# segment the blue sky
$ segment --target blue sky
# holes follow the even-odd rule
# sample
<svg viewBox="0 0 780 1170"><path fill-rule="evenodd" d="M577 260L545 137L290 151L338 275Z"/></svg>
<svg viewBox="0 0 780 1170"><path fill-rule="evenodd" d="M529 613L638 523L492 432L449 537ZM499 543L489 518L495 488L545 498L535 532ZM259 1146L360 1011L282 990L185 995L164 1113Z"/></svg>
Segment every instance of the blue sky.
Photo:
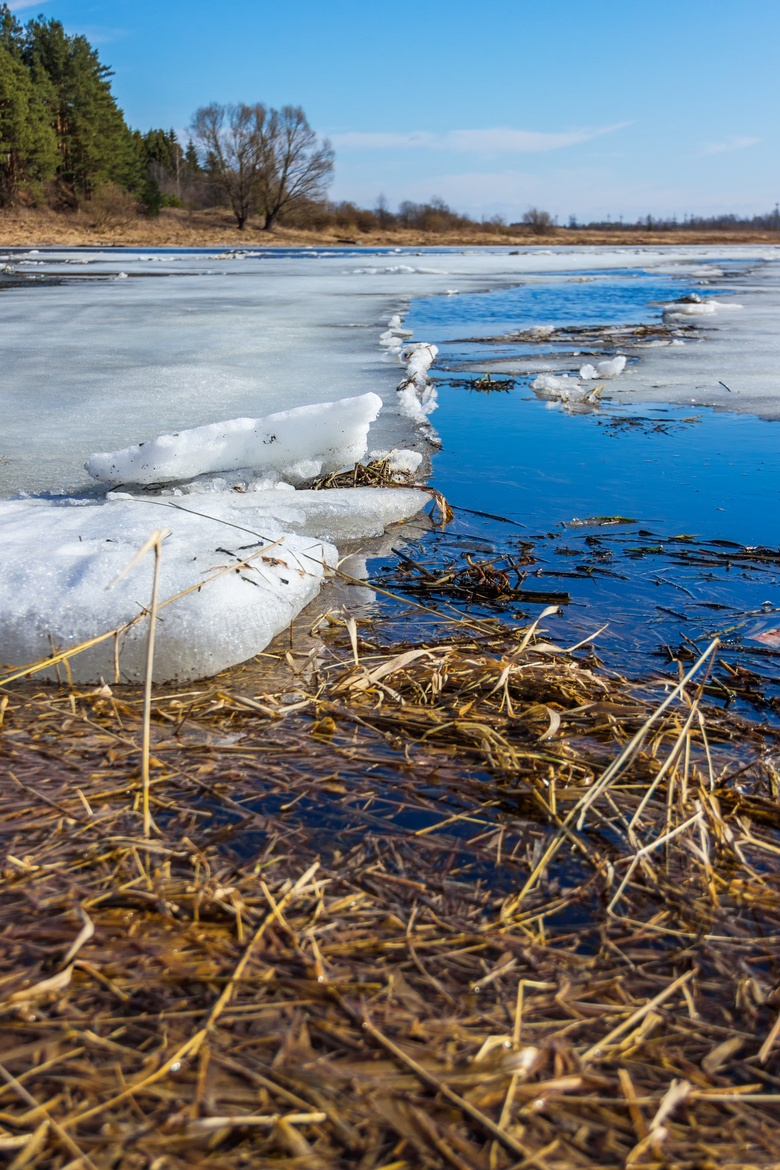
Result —
<svg viewBox="0 0 780 1170"><path fill-rule="evenodd" d="M39 12L62 21L68 31L85 33L114 72L113 91L133 128L172 127L184 135L194 109L215 100L301 104L314 128L333 139L337 172L330 196L372 207L382 192L392 208L402 199L422 201L434 196L478 217L499 214L517 220L529 206L539 206L561 217L593 218L728 212L747 214L771 210L780 197L780 67L780 4L775 0L709 0L705 3L665 0L480 0L398 0L392 5L360 0L300 0L288 5L232 0L225 4L207 0L42 0L29 4L16 0L9 5L23 21Z"/></svg>

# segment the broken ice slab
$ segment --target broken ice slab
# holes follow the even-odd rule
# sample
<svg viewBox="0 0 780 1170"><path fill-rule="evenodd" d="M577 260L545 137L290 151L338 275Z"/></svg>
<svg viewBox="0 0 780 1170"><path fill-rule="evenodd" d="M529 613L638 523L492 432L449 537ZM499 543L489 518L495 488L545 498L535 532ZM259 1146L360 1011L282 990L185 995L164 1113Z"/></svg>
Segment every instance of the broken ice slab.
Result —
<svg viewBox="0 0 780 1170"><path fill-rule="evenodd" d="M627 358L623 355L618 355L611 359L600 361L594 365L589 363L581 367L579 373L580 378L588 380L611 379L621 374L626 365Z"/></svg>
<svg viewBox="0 0 780 1170"><path fill-rule="evenodd" d="M246 469L296 484L306 482L321 474L335 472L362 459L366 452L368 428L382 409L382 400L377 394L369 393L361 396L294 408L259 418L239 418L183 430L114 452L93 454L84 467L94 479L111 484L146 484L184 481L204 474Z"/></svg>
<svg viewBox="0 0 780 1170"><path fill-rule="evenodd" d="M0 538L4 551L4 571L0 579L0 662L19 668L124 626L120 632L68 660L74 681L139 681L144 677L147 627L145 608L150 599L153 565L151 553L114 583L155 529L171 529L162 546L159 595L162 607L157 627L154 675L156 681L192 679L211 675L259 653L317 593L325 575L338 561L334 540L358 539L380 533L389 524L415 515L430 497L421 490L360 488L317 492L284 491L245 495L230 492L199 499L197 509L167 500L124 498L95 502L22 499L0 502Z"/></svg>

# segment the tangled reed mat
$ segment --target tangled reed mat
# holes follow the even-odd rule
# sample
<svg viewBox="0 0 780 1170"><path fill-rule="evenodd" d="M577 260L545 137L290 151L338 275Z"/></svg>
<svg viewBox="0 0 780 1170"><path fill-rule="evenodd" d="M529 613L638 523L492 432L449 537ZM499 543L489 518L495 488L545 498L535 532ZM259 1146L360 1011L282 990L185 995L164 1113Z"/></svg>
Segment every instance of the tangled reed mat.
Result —
<svg viewBox="0 0 780 1170"><path fill-rule="evenodd" d="M378 1170L447 1166L463 1170L780 1166L780 929L777 736L717 706L706 694L711 647L678 684L667 674L638 684L602 671L586 646L568 650L551 643L549 612L537 627L466 616L449 620L429 610L430 629L389 645L386 628L339 617L317 640L280 640L254 664L185 690L155 687L151 735L151 833L144 837L141 806L142 699L137 689L27 683L3 689L0 758L2 859L0 919L0 1160L11 1167L241 1167Z"/></svg>

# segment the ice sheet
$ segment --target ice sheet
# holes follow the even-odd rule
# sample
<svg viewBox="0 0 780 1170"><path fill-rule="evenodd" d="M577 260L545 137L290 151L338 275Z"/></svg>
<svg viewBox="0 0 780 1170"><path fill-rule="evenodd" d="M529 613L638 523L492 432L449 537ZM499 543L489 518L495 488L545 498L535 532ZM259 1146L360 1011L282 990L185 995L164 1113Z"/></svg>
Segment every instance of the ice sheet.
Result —
<svg viewBox="0 0 780 1170"><path fill-rule="evenodd" d="M143 438L238 417L259 417L284 409L376 392L385 404L373 442L382 448L415 447L431 396L415 408L409 397L397 394L398 375L378 339L413 296L442 295L456 284L461 293L528 282L581 279L580 274L630 268L708 274L707 258L720 258L723 248L569 248L549 250L495 248L466 253L456 250L426 254L425 260L402 254L372 257L339 253L264 253L250 247L242 251L152 253L128 250L4 250L6 266L66 282L55 286L29 282L22 291L4 290L0 343L4 374L0 394L4 423L0 440L0 493L80 490L88 484L82 466L88 452L121 449ZM733 259L759 260L778 253L767 247L730 249ZM437 343L438 337L420 337L418 341Z"/></svg>
<svg viewBox="0 0 780 1170"><path fill-rule="evenodd" d="M283 479L296 485L355 464L365 456L369 426L377 418L383 402L378 395L370 393L359 397L295 408L258 419L240 418L202 426L167 435L111 453L93 454L85 466L93 479L112 484L147 484L180 481L211 473L245 469L268 480Z"/></svg>
<svg viewBox="0 0 780 1170"><path fill-rule="evenodd" d="M157 629L154 678L159 681L196 678L216 673L261 651L317 593L328 568L339 558L333 543L381 534L386 526L415 514L430 497L417 489L356 489L313 492L292 490L243 496L228 492L199 500L197 509L171 501L137 499L119 493L102 501L5 500L0 502L0 539L4 553L4 570L0 578L0 662L17 667L73 646L140 617L150 598L153 566L151 554L115 582L155 529L171 529L162 547L159 599L163 602L184 590L196 588L161 609ZM75 681L113 680L117 663L120 680L139 681L144 673L147 621L143 616L115 639L111 638L70 660Z"/></svg>
<svg viewBox="0 0 780 1170"><path fill-rule="evenodd" d="M728 283L734 295L687 306L676 303L666 307L675 310L674 315L664 313L665 319L695 325L695 333L682 344L678 337L666 345L620 346L641 360L632 363L608 391L616 401L666 402L719 408L733 412L752 413L768 419L780 419L780 253L775 251L774 262L732 278ZM714 312L678 314L680 308L701 309L713 306Z"/></svg>

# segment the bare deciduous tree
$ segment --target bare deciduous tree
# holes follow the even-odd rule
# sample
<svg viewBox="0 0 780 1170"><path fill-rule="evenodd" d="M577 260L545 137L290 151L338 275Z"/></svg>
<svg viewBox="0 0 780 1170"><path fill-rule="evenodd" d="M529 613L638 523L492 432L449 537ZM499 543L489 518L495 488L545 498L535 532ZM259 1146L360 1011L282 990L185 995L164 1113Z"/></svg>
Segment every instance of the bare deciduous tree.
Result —
<svg viewBox="0 0 780 1170"><path fill-rule="evenodd" d="M530 228L533 234L540 235L550 234L555 230L556 222L549 212L533 207L524 213L522 222Z"/></svg>
<svg viewBox="0 0 780 1170"><path fill-rule="evenodd" d="M320 144L301 107L285 106L279 111L257 104L251 106L244 104L223 106L214 103L199 109L194 116L191 131L193 137L200 146L206 170L227 198L241 230L254 210L265 215L264 230L271 230L281 213L297 204L323 199L333 167L333 151L327 139Z"/></svg>
<svg viewBox="0 0 780 1170"><path fill-rule="evenodd" d="M286 209L304 201L318 201L324 197L333 168L334 151L326 138L320 145L301 107L283 106L281 111L271 110L263 127L262 162L259 175L259 207L265 214L264 230L270 230L281 213Z"/></svg>
<svg viewBox="0 0 780 1170"><path fill-rule="evenodd" d="M245 223L256 207L259 188L259 177L264 155L264 128L269 113L262 104L250 106L243 103L225 106L213 103L197 110L193 118L191 133L203 152L205 169L227 198L240 230L244 229Z"/></svg>

